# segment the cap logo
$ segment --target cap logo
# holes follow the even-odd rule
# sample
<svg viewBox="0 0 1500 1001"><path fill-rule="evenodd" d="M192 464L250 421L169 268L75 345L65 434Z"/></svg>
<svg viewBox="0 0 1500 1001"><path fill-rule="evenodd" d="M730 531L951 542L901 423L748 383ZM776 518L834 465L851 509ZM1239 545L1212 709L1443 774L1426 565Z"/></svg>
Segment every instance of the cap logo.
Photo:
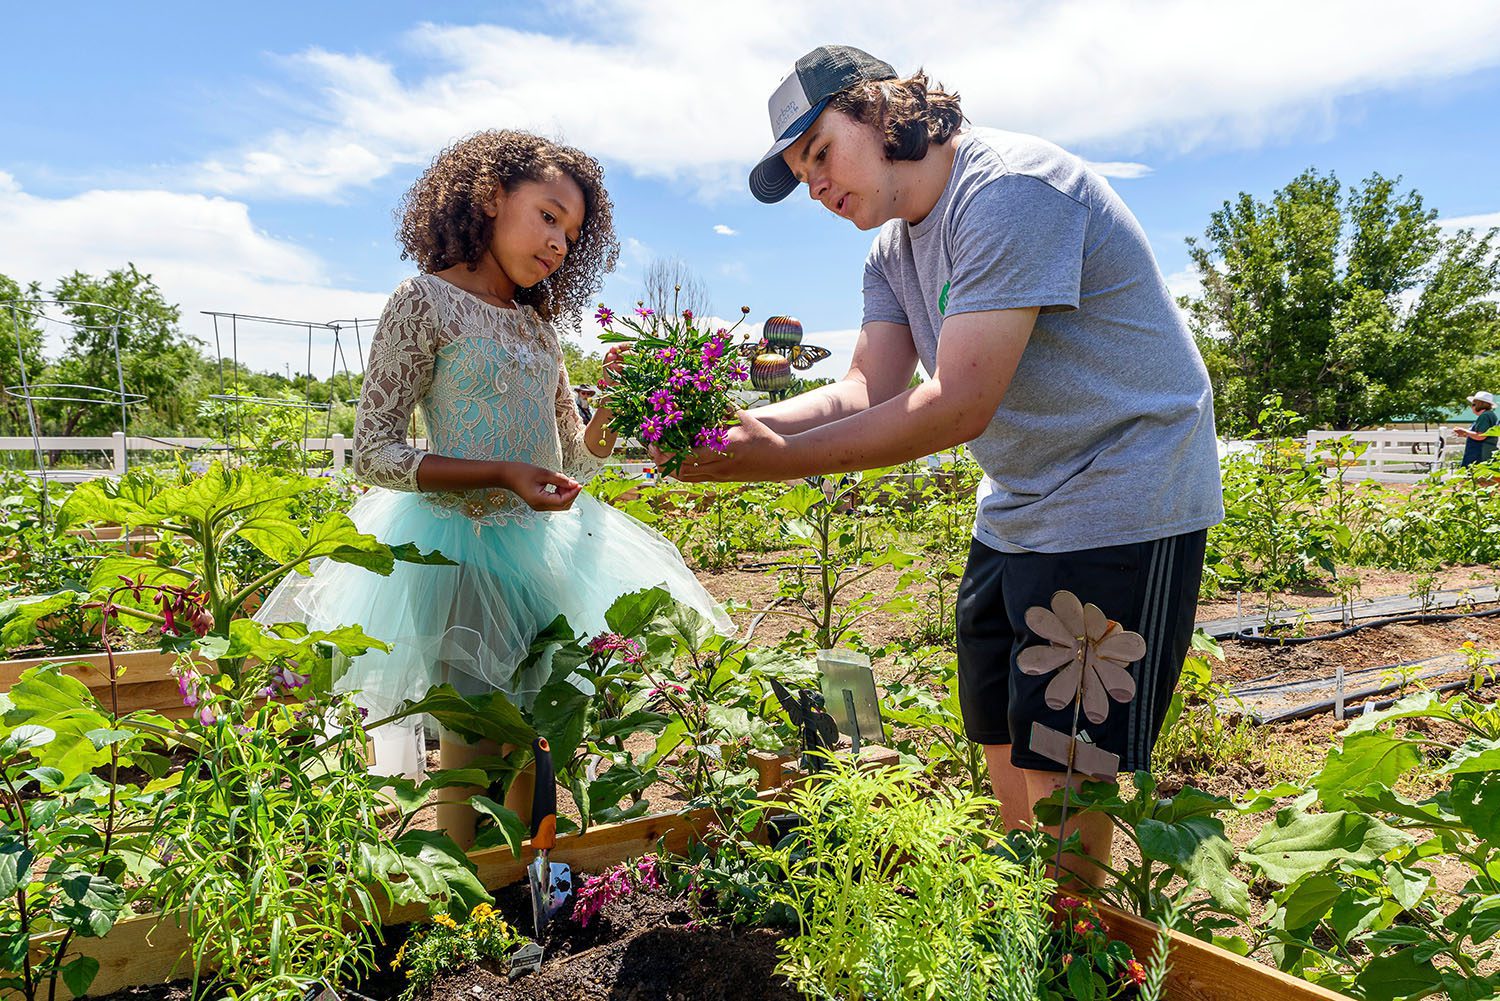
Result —
<svg viewBox="0 0 1500 1001"><path fill-rule="evenodd" d="M774 139L779 139L788 126L809 110L811 103L808 99L798 75L795 71L785 79L772 96L768 104Z"/></svg>

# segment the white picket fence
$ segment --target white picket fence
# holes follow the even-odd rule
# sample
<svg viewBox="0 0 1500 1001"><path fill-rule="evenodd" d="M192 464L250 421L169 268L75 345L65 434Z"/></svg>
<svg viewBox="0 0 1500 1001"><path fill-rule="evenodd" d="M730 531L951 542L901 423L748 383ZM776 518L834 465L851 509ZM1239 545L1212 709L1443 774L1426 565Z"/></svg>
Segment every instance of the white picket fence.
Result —
<svg viewBox="0 0 1500 1001"><path fill-rule="evenodd" d="M1331 467L1336 461L1349 464L1348 476L1353 479L1366 479L1384 482L1416 482L1434 471L1457 463L1462 454L1461 440L1453 437L1446 427L1428 431L1377 430L1356 432L1312 431L1307 435L1306 454L1309 460L1320 460ZM1357 457L1347 450L1337 457L1331 441L1348 436L1353 442L1367 444L1365 451Z"/></svg>
<svg viewBox="0 0 1500 1001"><path fill-rule="evenodd" d="M1456 463L1463 452L1446 428L1425 431L1309 432L1306 441L1306 457L1332 465L1336 458L1328 441L1348 435L1353 441L1367 443L1369 447L1356 460L1347 452L1343 460L1351 464L1348 477L1389 482L1413 482L1436 470ZM128 436L119 432L106 436L41 437L41 452L93 453L108 464L48 470L48 477L56 481L71 482L124 473L130 466L130 453L189 450L208 460L224 453L226 447L212 438ZM330 470L337 474L351 461L352 438L337 434L327 437L305 439L304 450L331 453ZM35 453L36 443L28 436L0 437L0 452ZM644 462L616 462L609 464L630 477L648 476L655 468ZM1221 442L1220 457L1252 447L1254 442ZM946 457L929 456L927 465L936 467ZM425 441L418 439L415 446L425 449Z"/></svg>
<svg viewBox="0 0 1500 1001"><path fill-rule="evenodd" d="M219 440L202 437L165 437L131 436L116 432L107 436L41 437L40 448L44 455L60 452L93 454L95 462L101 459L108 463L80 468L48 468L47 478L56 482L79 482L100 477L122 475L130 466L130 452L160 453L187 450L206 462L228 451ZM309 438L303 442L304 451L328 452L331 457L329 466L321 468L333 473L341 472L352 460L353 439L340 433L329 437ZM651 479L655 473L655 465L648 462L613 461L606 465L627 477ZM29 436L0 437L0 452L22 452L35 456L37 442ZM413 444L420 449L426 449L426 439L416 439ZM929 457L929 465L936 466L940 457Z"/></svg>

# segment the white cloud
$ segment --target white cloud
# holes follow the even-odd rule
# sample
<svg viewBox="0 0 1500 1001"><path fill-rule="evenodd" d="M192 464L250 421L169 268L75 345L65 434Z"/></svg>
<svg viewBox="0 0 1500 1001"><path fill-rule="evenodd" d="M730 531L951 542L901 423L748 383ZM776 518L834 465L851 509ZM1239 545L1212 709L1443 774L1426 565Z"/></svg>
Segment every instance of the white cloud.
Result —
<svg viewBox="0 0 1500 1001"><path fill-rule="evenodd" d="M1150 174L1153 168L1146 164L1142 163L1126 161L1086 161L1087 165L1101 176L1122 179L1136 179Z"/></svg>
<svg viewBox="0 0 1500 1001"><path fill-rule="evenodd" d="M738 231L724 224L715 224L713 228L714 233L724 236L734 236L738 234Z"/></svg>
<svg viewBox="0 0 1500 1001"><path fill-rule="evenodd" d="M30 195L11 176L0 171L0 231L25 237L0 241L0 272L23 282L37 280L45 286L76 269L98 275L132 262L154 279L168 301L181 305L183 330L203 339L213 352L213 323L201 310L277 316L307 321L377 317L387 294L340 289L331 285L324 261L301 247L256 229L244 204L223 198L163 191L94 190L58 200ZM239 331L240 362L260 370L306 369L308 332L303 328L248 324ZM332 369L331 336L320 333L314 339L313 369L320 376ZM229 353L228 326L224 326L223 348ZM357 366L350 344L350 363Z"/></svg>
<svg viewBox="0 0 1500 1001"><path fill-rule="evenodd" d="M1439 223L1442 228L1449 229L1474 229L1482 232L1494 227L1500 227L1500 211L1495 212L1440 219Z"/></svg>
<svg viewBox="0 0 1500 1001"><path fill-rule="evenodd" d="M740 5L698 4L683 0L579 0L558 5L559 23L573 22L576 33L552 36L497 26L420 25L405 38L418 68L403 75L376 57L313 49L288 58L295 77L285 84L303 118L199 164L192 178L214 191L326 198L425 160L456 137L497 123L555 134L641 176L686 181L708 195L744 191L744 172L770 141L763 103L798 54L831 38L847 38L907 71L920 66L960 91L971 120L1118 152L1254 145L1335 121L1341 99L1435 81L1500 63L1500 5L1478 0L1429 5L1419 20L1395 0L1266 1L1253 7L1182 0L1140 3L1100 0L996 4L970 0L933 0L916 21L904 1L868 0L810 6L786 0ZM705 54L733 54L705 67ZM1127 172L1140 165L1110 161Z"/></svg>

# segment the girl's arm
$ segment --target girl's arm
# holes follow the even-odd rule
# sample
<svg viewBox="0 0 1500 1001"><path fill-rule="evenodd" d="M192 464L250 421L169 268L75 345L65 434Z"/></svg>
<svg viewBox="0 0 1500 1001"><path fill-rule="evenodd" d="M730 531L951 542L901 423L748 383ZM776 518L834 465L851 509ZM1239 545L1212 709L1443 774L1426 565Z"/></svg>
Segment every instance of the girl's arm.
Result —
<svg viewBox="0 0 1500 1001"><path fill-rule="evenodd" d="M615 434L606 428L613 414L605 404L598 407L586 428L578 411L566 365L561 361L561 350L558 346L559 374L555 400L555 410L564 472L585 481L593 476L612 453L616 440ZM617 352L613 351L605 357L607 365L612 361Z"/></svg>
<svg viewBox="0 0 1500 1001"><path fill-rule="evenodd" d="M430 386L439 328L436 309L421 281L409 280L398 287L384 309L372 343L356 419L353 464L355 475L374 485L402 491L437 491L502 488L512 490L527 504L537 510L565 510L577 495L579 485L567 476L524 463L470 460L434 455L407 443L406 433L411 414Z"/></svg>

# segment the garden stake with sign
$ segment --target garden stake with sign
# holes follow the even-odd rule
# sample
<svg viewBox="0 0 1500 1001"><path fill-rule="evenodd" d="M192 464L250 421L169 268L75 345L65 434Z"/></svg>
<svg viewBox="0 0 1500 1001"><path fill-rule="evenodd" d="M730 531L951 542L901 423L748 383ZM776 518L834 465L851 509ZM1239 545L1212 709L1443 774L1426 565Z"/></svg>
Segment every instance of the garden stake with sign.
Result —
<svg viewBox="0 0 1500 1001"><path fill-rule="evenodd" d="M1019 670L1035 677L1057 672L1043 693L1046 706L1054 711L1073 705L1071 730L1068 735L1034 721L1031 737L1031 749L1066 767L1054 870L1060 874L1071 783L1075 770L1098 780L1113 781L1119 770L1119 757L1092 744L1079 730L1080 713L1096 726L1108 719L1110 699L1126 704L1136 696L1137 687L1127 668L1146 655L1146 643L1138 633L1126 631L1093 603L1083 604L1073 593L1062 589L1053 594L1050 608L1036 605L1025 612L1026 625L1049 645L1036 645L1023 650L1016 659Z"/></svg>

